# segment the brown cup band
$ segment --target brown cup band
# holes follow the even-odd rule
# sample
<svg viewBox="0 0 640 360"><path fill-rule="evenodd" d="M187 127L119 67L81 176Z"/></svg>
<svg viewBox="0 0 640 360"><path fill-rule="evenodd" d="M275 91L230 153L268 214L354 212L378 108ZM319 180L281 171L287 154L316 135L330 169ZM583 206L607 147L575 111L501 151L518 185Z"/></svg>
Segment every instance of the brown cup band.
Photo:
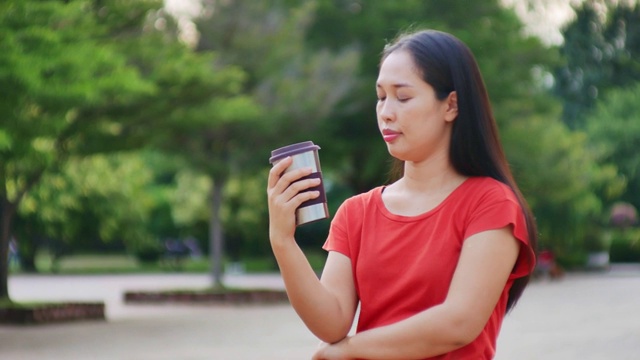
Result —
<svg viewBox="0 0 640 360"><path fill-rule="evenodd" d="M298 181L300 181L308 179L317 178L321 180L321 183L317 186L308 189L303 192L312 191L319 191L320 195L316 198L304 202L297 208L301 208L326 202L326 196L323 184L322 176L322 172L316 172L309 175L299 179Z"/></svg>

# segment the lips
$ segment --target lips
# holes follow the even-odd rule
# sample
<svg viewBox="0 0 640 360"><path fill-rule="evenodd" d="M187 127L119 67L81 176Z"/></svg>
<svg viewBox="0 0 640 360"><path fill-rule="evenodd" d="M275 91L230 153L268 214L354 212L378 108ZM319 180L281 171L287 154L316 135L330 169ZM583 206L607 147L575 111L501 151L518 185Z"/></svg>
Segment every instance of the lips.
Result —
<svg viewBox="0 0 640 360"><path fill-rule="evenodd" d="M382 135L385 142L389 143L394 141L397 137L399 137L401 133L390 129L383 129L382 131Z"/></svg>

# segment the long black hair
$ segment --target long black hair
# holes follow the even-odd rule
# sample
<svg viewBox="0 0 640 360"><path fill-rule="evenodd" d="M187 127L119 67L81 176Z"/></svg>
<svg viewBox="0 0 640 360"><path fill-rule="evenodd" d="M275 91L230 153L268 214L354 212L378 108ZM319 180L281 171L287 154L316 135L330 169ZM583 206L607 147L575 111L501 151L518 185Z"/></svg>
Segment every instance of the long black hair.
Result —
<svg viewBox="0 0 640 360"><path fill-rule="evenodd" d="M467 176L485 176L493 178L509 186L517 197L525 215L530 247L535 250L537 243L537 232L534 217L516 183L510 169L500 141L496 122L494 118L486 88L476 61L470 49L461 41L450 34L433 30L425 30L403 35L384 48L382 61L391 53L398 50L408 51L421 74L424 81L433 87L439 100L443 100L453 91L457 92L458 110L458 118L453 122L449 154L453 167L461 174ZM520 297L530 279L530 275L515 280L509 292L507 311L511 310Z"/></svg>

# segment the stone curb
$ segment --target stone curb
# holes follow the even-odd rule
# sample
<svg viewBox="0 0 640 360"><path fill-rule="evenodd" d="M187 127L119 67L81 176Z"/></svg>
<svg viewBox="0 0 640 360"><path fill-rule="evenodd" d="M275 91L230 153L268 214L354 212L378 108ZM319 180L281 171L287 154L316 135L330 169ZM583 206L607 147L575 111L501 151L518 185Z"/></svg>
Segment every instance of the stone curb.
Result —
<svg viewBox="0 0 640 360"><path fill-rule="evenodd" d="M0 307L0 324L19 324L26 325L67 322L85 320L106 320L105 313L105 303L69 303L47 304L28 306L23 305L17 306Z"/></svg>
<svg viewBox="0 0 640 360"><path fill-rule="evenodd" d="M264 289L254 290L241 290L218 291L204 292L170 291L130 291L124 293L124 303L170 303L193 304L236 304L240 305L245 304L271 304L288 302L288 298L285 291Z"/></svg>

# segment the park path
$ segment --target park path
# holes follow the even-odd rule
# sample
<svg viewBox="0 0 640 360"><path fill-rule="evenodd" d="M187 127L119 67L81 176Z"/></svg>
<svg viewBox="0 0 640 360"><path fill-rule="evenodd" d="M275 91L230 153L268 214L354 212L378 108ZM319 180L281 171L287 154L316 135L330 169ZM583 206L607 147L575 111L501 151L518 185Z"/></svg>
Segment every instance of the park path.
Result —
<svg viewBox="0 0 640 360"><path fill-rule="evenodd" d="M0 326L0 359L33 360L37 359L94 360L201 360L289 360L309 359L318 342L307 330L288 304L252 306L206 305L127 305L122 302L123 291L206 287L209 283L208 275L178 274L161 275L11 276L9 284L11 296L19 301L46 300L101 301L106 303L108 321L34 326ZM569 274L559 281L538 280L532 283L516 308L506 319L498 343L497 360L609 360L640 360L640 265L615 266L609 272ZM224 279L231 286L282 288L282 281L278 274L230 275Z"/></svg>

